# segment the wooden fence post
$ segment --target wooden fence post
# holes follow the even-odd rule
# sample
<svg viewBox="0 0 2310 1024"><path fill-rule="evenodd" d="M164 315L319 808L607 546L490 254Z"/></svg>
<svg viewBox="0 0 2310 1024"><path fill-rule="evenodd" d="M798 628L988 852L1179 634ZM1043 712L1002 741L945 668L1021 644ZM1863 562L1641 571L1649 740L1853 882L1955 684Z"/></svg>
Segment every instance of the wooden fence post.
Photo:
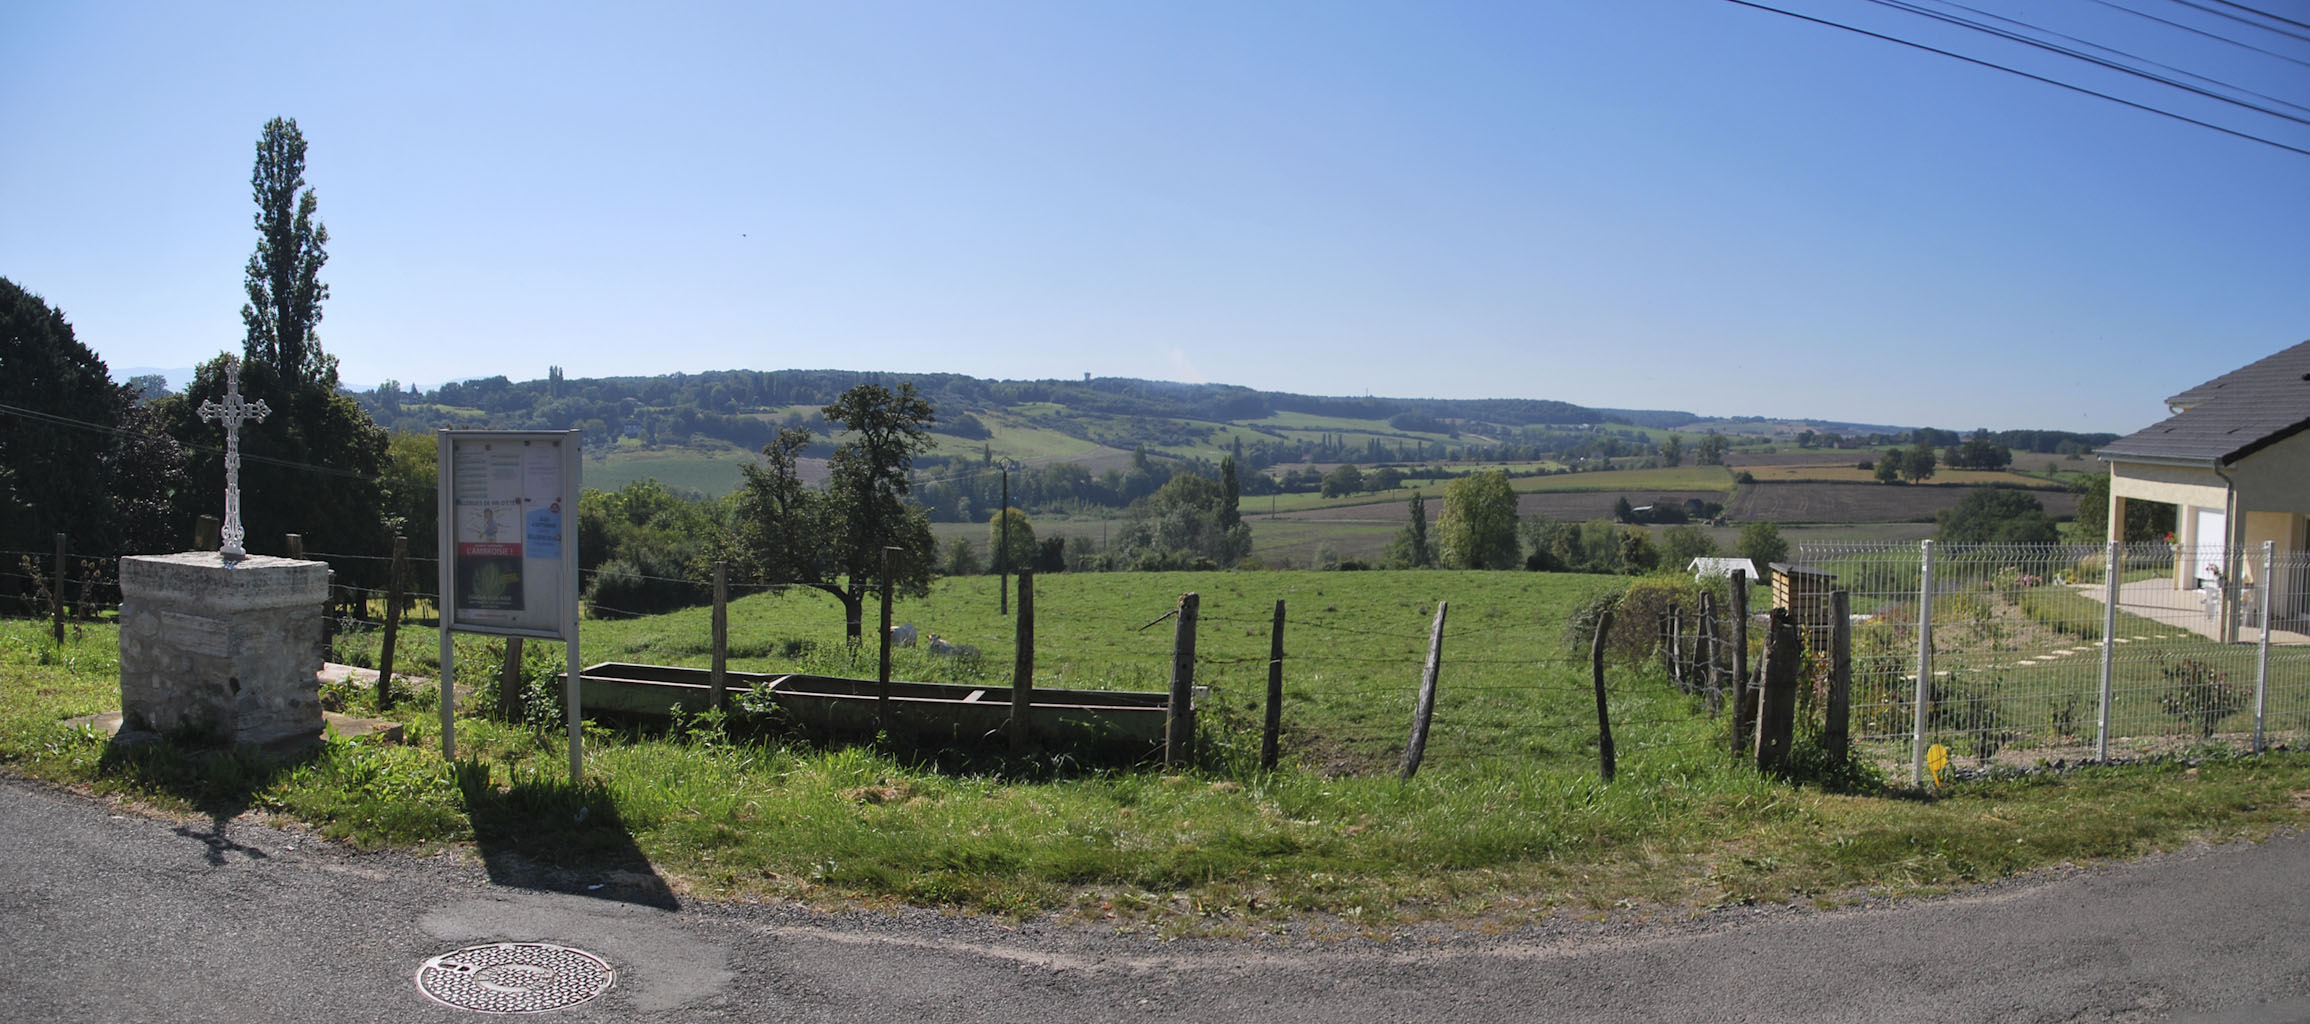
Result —
<svg viewBox="0 0 2310 1024"><path fill-rule="evenodd" d="M719 559L713 563L713 585L710 627L711 655L709 679L710 709L724 709L727 703L727 658L728 642L727 619L727 562Z"/></svg>
<svg viewBox="0 0 2310 1024"><path fill-rule="evenodd" d="M288 557L298 559L304 558L304 550L300 533L286 533L284 539L286 552Z"/></svg>
<svg viewBox="0 0 2310 1024"><path fill-rule="evenodd" d="M1031 710L1034 666L1034 572L1031 568L1019 570L1018 578L1017 617L1015 621L1015 651L1010 730L1011 734L1011 749L1014 756L1023 756L1030 748Z"/></svg>
<svg viewBox="0 0 2310 1024"><path fill-rule="evenodd" d="M1712 700L1721 683L1721 673L1719 669L1721 646L1717 621L1717 609L1713 594L1706 590L1701 590L1698 600L1697 648L1698 676L1692 689L1696 692L1706 692Z"/></svg>
<svg viewBox="0 0 2310 1024"><path fill-rule="evenodd" d="M1278 762L1283 690L1283 678L1285 602L1279 598L1276 602L1271 633L1271 653L1263 735L1261 765L1263 770L1273 770Z"/></svg>
<svg viewBox="0 0 2310 1024"><path fill-rule="evenodd" d="M1441 644L1448 606L1448 602L1439 601L1431 633L1431 640L1423 672L1412 729L1402 761L1401 777L1407 781L1414 776L1422 760L1432 717L1441 657Z"/></svg>
<svg viewBox="0 0 2310 1024"><path fill-rule="evenodd" d="M392 558L389 564L384 628L375 694L378 707L382 710L390 707L392 700L391 682L395 658L399 618L403 597L402 582L406 564L407 541L405 536L398 535L394 537Z"/></svg>
<svg viewBox="0 0 2310 1024"><path fill-rule="evenodd" d="M54 642L60 646L63 642L64 602L68 539L66 533L58 532L54 538L55 551L50 583L52 628Z"/></svg>
<svg viewBox="0 0 2310 1024"><path fill-rule="evenodd" d="M1610 728L1604 670L1604 658L1613 616L1611 609L1606 609L1600 615L1592 645L1591 660L1599 733L1599 754L1602 779L1608 783L1614 780L1616 770L1615 747Z"/></svg>
<svg viewBox="0 0 2310 1024"><path fill-rule="evenodd" d="M1838 762L1846 761L1850 751L1851 625L1849 591L1838 589L1831 594L1833 620L1831 638L1830 665L1831 675L1825 715L1824 744L1830 756Z"/></svg>
<svg viewBox="0 0 2310 1024"><path fill-rule="evenodd" d="M1195 626L1200 596L1194 592L1181 595L1178 605L1167 716L1164 760L1167 767L1176 768L1185 766L1192 754L1194 726L1193 683L1196 635Z"/></svg>
<svg viewBox="0 0 2310 1024"><path fill-rule="evenodd" d="M505 642L505 658L501 670L499 689L499 716L507 721L518 721L524 715L522 665L524 654L524 637L510 635ZM445 699L454 692L452 688L445 688Z"/></svg>
<svg viewBox="0 0 2310 1024"><path fill-rule="evenodd" d="M1737 756L1749 752L1752 728L1756 712L1755 695L1750 683L1748 656L1749 615L1747 574L1745 570L1735 570L1732 575L1731 600L1735 622L1734 665L1731 700L1730 733L1733 753Z"/></svg>
<svg viewBox="0 0 2310 1024"><path fill-rule="evenodd" d="M1803 646L1802 630L1796 625L1789 609L1775 607L1771 613L1766 640L1764 674L1757 725L1755 754L1758 767L1766 772L1777 772L1785 766L1793 736L1795 703Z"/></svg>
<svg viewBox="0 0 2310 1024"><path fill-rule="evenodd" d="M878 647L879 651L876 704L878 730L886 734L890 731L891 687L891 632L894 571L893 562L898 548L886 546L881 550L881 582Z"/></svg>
<svg viewBox="0 0 2310 1024"><path fill-rule="evenodd" d="M1683 628L1681 608L1671 603L1668 609L1668 639L1666 648L1669 677L1672 683L1680 692L1690 692L1685 675L1683 660Z"/></svg>

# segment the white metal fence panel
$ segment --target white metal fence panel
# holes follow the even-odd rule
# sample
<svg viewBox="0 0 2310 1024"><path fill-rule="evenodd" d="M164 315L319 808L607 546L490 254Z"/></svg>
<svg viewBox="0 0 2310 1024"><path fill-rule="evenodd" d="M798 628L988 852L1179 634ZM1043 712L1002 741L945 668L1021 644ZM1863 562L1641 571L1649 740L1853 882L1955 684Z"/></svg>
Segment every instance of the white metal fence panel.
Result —
<svg viewBox="0 0 2310 1024"><path fill-rule="evenodd" d="M1805 593L1848 590L1852 623L1852 733L1856 751L1920 777L1922 752L1932 743L1947 747L1953 763L1981 767L2173 753L2208 744L2243 749L2310 738L2310 555L2263 546L2231 556L2159 543L2118 546L2113 567L2109 545L1814 544L1800 545L1796 563L1812 576L1795 575L1778 590L1816 637L1829 625Z"/></svg>

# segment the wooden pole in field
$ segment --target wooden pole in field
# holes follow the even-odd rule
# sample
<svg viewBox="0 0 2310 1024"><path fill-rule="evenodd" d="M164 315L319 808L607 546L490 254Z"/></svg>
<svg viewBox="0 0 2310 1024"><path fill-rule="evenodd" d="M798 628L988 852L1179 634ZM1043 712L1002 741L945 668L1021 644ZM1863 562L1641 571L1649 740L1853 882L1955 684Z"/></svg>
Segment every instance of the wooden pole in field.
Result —
<svg viewBox="0 0 2310 1024"><path fill-rule="evenodd" d="M1599 731L1599 751L1601 775L1605 782L1612 782L1616 773L1616 754L1610 727L1604 671L1604 657L1613 616L1611 609L1606 609L1600 615L1592 645L1591 655L1592 673Z"/></svg>
<svg viewBox="0 0 2310 1024"><path fill-rule="evenodd" d="M713 565L713 586L711 620L710 700L709 707L715 709L725 708L727 699L727 563L723 560L716 560Z"/></svg>
<svg viewBox="0 0 2310 1024"><path fill-rule="evenodd" d="M1431 633L1431 640L1422 676L1412 729L1402 761L1401 777L1407 781L1414 776L1422 759L1432 717L1441 657L1441 644L1448 606L1448 602L1439 601Z"/></svg>
<svg viewBox="0 0 2310 1024"><path fill-rule="evenodd" d="M524 638L520 636L508 636L505 643L505 657L501 670L499 688L499 709L501 718L507 721L519 721L524 713L525 682L522 672L524 653ZM453 694L453 688L444 691Z"/></svg>
<svg viewBox="0 0 2310 1024"><path fill-rule="evenodd" d="M1682 656L1683 632L1681 608L1672 604L1668 609L1668 637L1666 647L1666 662L1671 682L1681 692L1690 692L1686 681Z"/></svg>
<svg viewBox="0 0 2310 1024"><path fill-rule="evenodd" d="M1166 723L1164 765L1173 768L1184 767L1191 759L1194 736L1193 679L1199 594L1187 593L1179 598Z"/></svg>
<svg viewBox="0 0 2310 1024"><path fill-rule="evenodd" d="M392 700L391 682L395 658L399 618L403 599L402 583L406 565L407 541L405 536L394 537L392 558L389 564L384 628L375 695L378 707L382 710L390 707Z"/></svg>
<svg viewBox="0 0 2310 1024"><path fill-rule="evenodd" d="M1758 768L1775 773L1785 767L1793 736L1795 701L1802 654L1802 631L1795 623L1789 609L1775 607L1771 613L1766 640L1764 674L1757 725L1755 755Z"/></svg>
<svg viewBox="0 0 2310 1024"><path fill-rule="evenodd" d="M1851 630L1849 591L1840 589L1832 592L1831 597L1833 615L1830 658L1831 676L1827 701L1824 743L1828 753L1835 760L1841 762L1849 756L1850 748Z"/></svg>
<svg viewBox="0 0 2310 1024"><path fill-rule="evenodd" d="M1692 691L1707 691L1712 698L1720 685L1719 656L1720 647L1717 622L1717 610L1713 593L1702 589L1698 599L1698 617L1696 643L1696 659L1698 663L1698 672Z"/></svg>
<svg viewBox="0 0 2310 1024"><path fill-rule="evenodd" d="M1278 762L1283 690L1283 678L1285 602L1280 599L1276 602L1271 633L1271 656L1269 666L1265 721L1263 733L1261 766L1263 770L1273 770Z"/></svg>
<svg viewBox="0 0 2310 1024"><path fill-rule="evenodd" d="M68 539L65 533L59 532L54 535L54 559L50 583L52 628L54 642L60 646L63 642L63 616Z"/></svg>
<svg viewBox="0 0 2310 1024"><path fill-rule="evenodd" d="M1032 569L1022 569L1018 576L1018 588L1014 672L1010 729L1012 754L1022 757L1030 747L1030 724L1034 666L1034 597Z"/></svg>

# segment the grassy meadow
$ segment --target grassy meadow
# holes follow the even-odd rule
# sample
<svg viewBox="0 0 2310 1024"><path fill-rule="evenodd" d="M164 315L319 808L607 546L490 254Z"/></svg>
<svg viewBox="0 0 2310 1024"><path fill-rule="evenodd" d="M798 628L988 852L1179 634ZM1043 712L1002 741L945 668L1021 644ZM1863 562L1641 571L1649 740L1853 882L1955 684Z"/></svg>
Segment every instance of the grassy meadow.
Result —
<svg viewBox="0 0 2310 1024"><path fill-rule="evenodd" d="M719 715L691 716L670 729L588 726L588 779L572 786L550 707L532 707L536 725L477 717L493 701L499 645L484 637L459 637L460 680L474 695L457 723L460 763L441 760L433 687L404 685L402 700L380 712L368 687L331 686L324 699L353 713L383 714L408 724L407 745L339 740L290 763L167 743L124 749L65 719L118 706L117 635L108 622L81 624L58 646L37 622L0 622L0 769L182 815L260 814L298 821L357 845L467 848L493 868L522 863L541 884L659 887L682 897L796 901L823 906L919 905L1173 934L1386 934L1397 922L1438 919L1488 929L1556 914L1676 917L1726 903L1841 902L1931 892L2061 864L2299 827L2310 813L2310 756L2278 753L1963 784L1928 794L1879 789L1862 776L1837 792L1766 779L1721 751L1721 723L1646 667L1607 673L1620 774L1600 779L1586 653L1564 630L1572 609L1611 579L1522 573L1394 572L1053 575L1036 580L1038 684L1156 690L1166 685L1173 623L1162 618L1186 591L1201 595L1196 682L1207 686L1199 763L1182 773L959 759L872 745L832 748L750 736ZM821 594L742 592L730 609L734 666L872 675L872 654L845 647L839 606ZM981 648L974 662L899 651L898 676L1008 683L1013 624L998 612L993 578L943 579L927 599L899 602L896 619ZM710 656L706 610L583 624L583 659L703 665ZM1437 605L1448 600L1435 724L1420 774L1406 782L1396 772ZM1275 602L1286 603L1283 766L1259 770L1257 732ZM435 634L409 629L397 658L413 674L434 672ZM529 676L549 677L562 660L557 644L528 644ZM375 634L346 639L340 658L375 661Z"/></svg>

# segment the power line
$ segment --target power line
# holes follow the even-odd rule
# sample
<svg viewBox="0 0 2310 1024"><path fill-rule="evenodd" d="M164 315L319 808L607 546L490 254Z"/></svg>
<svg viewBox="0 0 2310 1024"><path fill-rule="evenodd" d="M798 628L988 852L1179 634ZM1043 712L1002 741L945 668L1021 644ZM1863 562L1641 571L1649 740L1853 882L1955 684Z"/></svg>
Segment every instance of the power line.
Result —
<svg viewBox="0 0 2310 1024"><path fill-rule="evenodd" d="M1725 0L1729 3L1841 30L1924 51L2113 102L2135 109L2191 124L2249 141L2256 142L2303 156L2310 156L2310 150L2298 147L2084 87L1982 59L1968 56L1909 40L1771 6L1751 0Z"/></svg>
<svg viewBox="0 0 2310 1024"><path fill-rule="evenodd" d="M2250 7L2227 0L2216 0L2224 6L2256 15L2263 18L2303 28L2310 29L2310 24L2277 15L2273 13Z"/></svg>
<svg viewBox="0 0 2310 1024"><path fill-rule="evenodd" d="M2309 107L2101 44L1948 0L1938 0L1942 5L2014 25L2045 36L2066 40L2128 60L2191 78L2217 87L2310 113ZM1975 22L1921 9L1905 0L1871 0L1882 5L1895 7L2067 55L2233 103L2238 101L2174 82L2105 60L2027 38L2017 33L1992 28ZM2300 118L2242 103L2247 108L2308 124Z"/></svg>
<svg viewBox="0 0 2310 1024"><path fill-rule="evenodd" d="M2250 44L2234 38L2211 32L2134 9L2110 0L2092 0L2097 4L2177 29L2299 65L2310 67L2310 62L2305 60Z"/></svg>
<svg viewBox="0 0 2310 1024"><path fill-rule="evenodd" d="M2255 21L2189 0L2169 0L2171 2L2279 35L2305 42L2310 42L2310 36L2305 35ZM2257 11L2252 12L2268 18L2297 25L2303 24ZM2253 10L2234 4L2229 4L2242 10Z"/></svg>

